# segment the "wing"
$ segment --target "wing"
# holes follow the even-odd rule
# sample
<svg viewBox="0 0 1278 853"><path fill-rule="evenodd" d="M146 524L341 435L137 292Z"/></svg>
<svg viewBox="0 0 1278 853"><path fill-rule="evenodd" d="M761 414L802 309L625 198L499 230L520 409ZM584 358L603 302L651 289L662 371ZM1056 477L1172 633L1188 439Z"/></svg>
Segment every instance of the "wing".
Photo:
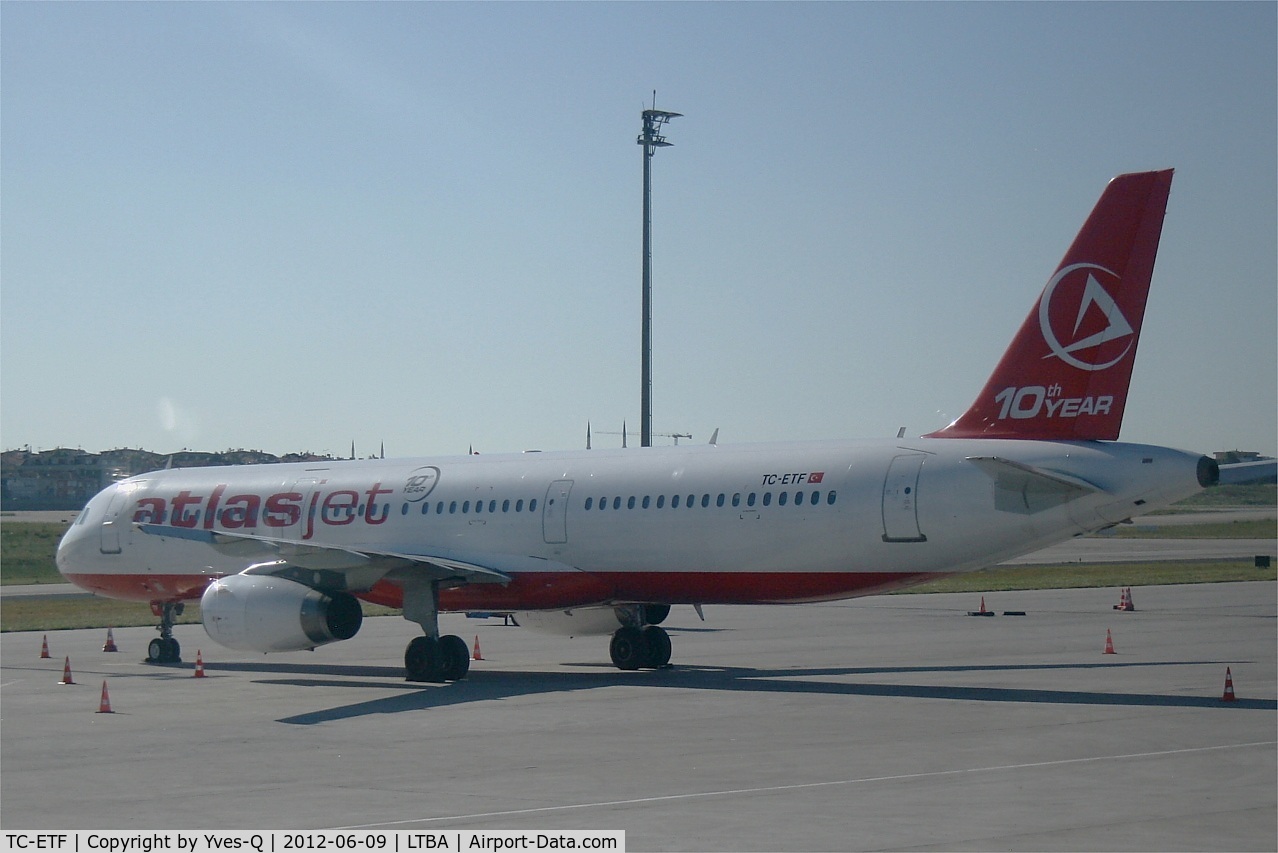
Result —
<svg viewBox="0 0 1278 853"><path fill-rule="evenodd" d="M510 583L511 576L498 568L440 553L411 554L364 548L351 548L223 531L176 527L150 523L139 523L134 526L145 534L204 543L224 556L243 559L246 567L244 573L284 577L315 588L331 590L364 591L392 572L410 571L414 578L460 584L481 583Z"/></svg>

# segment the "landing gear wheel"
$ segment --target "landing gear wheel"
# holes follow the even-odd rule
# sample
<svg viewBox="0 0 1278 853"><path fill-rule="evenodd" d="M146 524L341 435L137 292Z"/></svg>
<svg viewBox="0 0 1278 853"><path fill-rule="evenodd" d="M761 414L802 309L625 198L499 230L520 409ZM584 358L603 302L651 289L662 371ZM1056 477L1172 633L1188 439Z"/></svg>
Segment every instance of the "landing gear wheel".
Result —
<svg viewBox="0 0 1278 853"><path fill-rule="evenodd" d="M448 635L437 639L423 636L414 638L409 644L405 653L406 680L418 682L433 682L456 681L465 677L469 670L470 654L464 640L454 635Z"/></svg>
<svg viewBox="0 0 1278 853"><path fill-rule="evenodd" d="M654 625L649 625L642 630L646 651L645 659L641 666L652 668L660 668L668 666L672 652L672 644L668 634L665 630Z"/></svg>
<svg viewBox="0 0 1278 853"><path fill-rule="evenodd" d="M171 637L161 637L151 640L148 646L148 656L146 661L150 663L180 663L180 645L177 640Z"/></svg>
<svg viewBox="0 0 1278 853"><path fill-rule="evenodd" d="M610 654L613 664L621 670L635 670L642 666L647 655L647 645L643 631L638 628L630 626L620 627L613 635L610 644Z"/></svg>
<svg viewBox="0 0 1278 853"><path fill-rule="evenodd" d="M184 611L184 602L152 602L151 607L154 614L160 617L161 621L157 629L160 636L148 643L148 656L145 662L154 663L181 663L180 646L177 640L172 637L172 630L175 616L180 616Z"/></svg>
<svg viewBox="0 0 1278 853"><path fill-rule="evenodd" d="M647 604L642 606L643 617L645 625L658 625L665 621L669 614L671 609L670 605Z"/></svg>
<svg viewBox="0 0 1278 853"><path fill-rule="evenodd" d="M457 635L447 635L439 639L438 646L439 658L438 662L440 679L444 681L457 681L465 677L468 673L470 661L470 652L464 640Z"/></svg>
<svg viewBox="0 0 1278 853"><path fill-rule="evenodd" d="M418 682L434 681L439 655L438 643L434 638L422 636L413 639L406 648L405 659L406 680Z"/></svg>

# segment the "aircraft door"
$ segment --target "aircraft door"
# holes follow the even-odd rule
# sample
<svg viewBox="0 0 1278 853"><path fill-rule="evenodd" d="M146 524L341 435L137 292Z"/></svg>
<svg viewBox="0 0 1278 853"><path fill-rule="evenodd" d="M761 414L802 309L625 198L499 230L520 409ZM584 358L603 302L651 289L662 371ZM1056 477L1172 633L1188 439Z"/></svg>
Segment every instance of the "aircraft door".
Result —
<svg viewBox="0 0 1278 853"><path fill-rule="evenodd" d="M926 538L919 526L917 511L918 489L922 465L926 457L922 454L896 455L890 463L884 484L882 503L882 513L884 532L882 537L884 542L925 542Z"/></svg>
<svg viewBox="0 0 1278 853"><path fill-rule="evenodd" d="M574 480L558 480L551 483L547 491L543 505L543 531L544 541L549 544L559 544L568 542L566 513L568 506L568 499Z"/></svg>
<svg viewBox="0 0 1278 853"><path fill-rule="evenodd" d="M120 533L121 526L127 522L119 517L129 497L133 494L133 484L117 486L109 502L100 525L100 553L105 554L118 554L122 553Z"/></svg>

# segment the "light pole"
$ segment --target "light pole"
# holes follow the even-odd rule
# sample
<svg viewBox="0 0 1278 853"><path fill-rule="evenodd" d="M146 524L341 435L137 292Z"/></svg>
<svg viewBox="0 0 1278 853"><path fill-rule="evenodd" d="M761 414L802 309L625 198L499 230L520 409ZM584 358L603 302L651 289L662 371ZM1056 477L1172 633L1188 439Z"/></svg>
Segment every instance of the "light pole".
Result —
<svg viewBox="0 0 1278 853"><path fill-rule="evenodd" d="M652 438L651 423L652 416L651 399L652 384L651 369L651 186L650 161L657 148L672 145L658 132L668 121L682 114L655 109L655 94L654 90L654 108L642 111L643 130L637 141L643 148L643 228L642 273L641 434L641 447L650 447Z"/></svg>

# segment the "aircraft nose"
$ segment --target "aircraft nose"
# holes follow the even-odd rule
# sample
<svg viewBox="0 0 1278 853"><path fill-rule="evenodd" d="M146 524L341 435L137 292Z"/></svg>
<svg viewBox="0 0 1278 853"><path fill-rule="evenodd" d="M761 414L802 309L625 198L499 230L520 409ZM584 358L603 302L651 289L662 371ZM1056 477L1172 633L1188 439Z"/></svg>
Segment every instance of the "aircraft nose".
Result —
<svg viewBox="0 0 1278 853"><path fill-rule="evenodd" d="M59 573L68 579L74 581L72 576L84 570L86 558L91 550L96 550L95 534L97 530L94 520L100 521L105 506L116 487L112 485L90 500L64 534L57 547L55 561Z"/></svg>
<svg viewBox="0 0 1278 853"><path fill-rule="evenodd" d="M59 543L56 550L55 561L59 573L66 577L75 571L75 555L81 548L87 530L86 518L90 508L86 506L77 518L64 534Z"/></svg>

